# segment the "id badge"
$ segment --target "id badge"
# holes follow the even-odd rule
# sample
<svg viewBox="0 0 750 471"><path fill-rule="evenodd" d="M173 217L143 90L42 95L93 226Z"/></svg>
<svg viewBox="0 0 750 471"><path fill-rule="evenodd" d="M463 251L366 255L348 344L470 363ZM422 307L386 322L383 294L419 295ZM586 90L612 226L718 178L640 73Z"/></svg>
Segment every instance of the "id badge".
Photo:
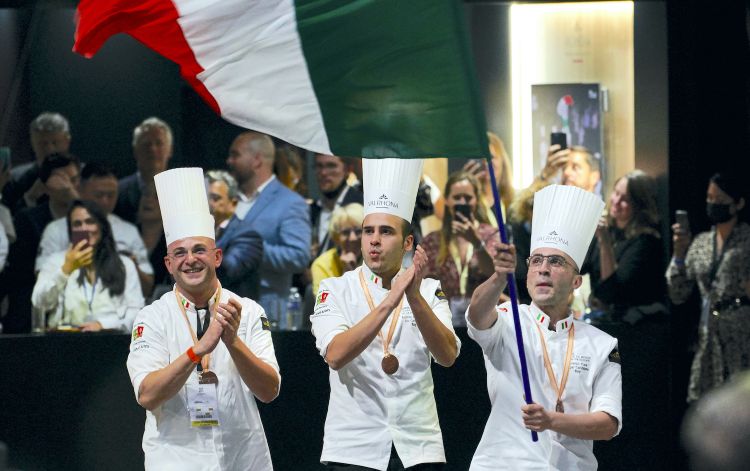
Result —
<svg viewBox="0 0 750 471"><path fill-rule="evenodd" d="M216 427L220 425L219 420L219 415L217 391L217 382L202 381L197 384L186 384L187 392L188 406L190 417L191 427Z"/></svg>

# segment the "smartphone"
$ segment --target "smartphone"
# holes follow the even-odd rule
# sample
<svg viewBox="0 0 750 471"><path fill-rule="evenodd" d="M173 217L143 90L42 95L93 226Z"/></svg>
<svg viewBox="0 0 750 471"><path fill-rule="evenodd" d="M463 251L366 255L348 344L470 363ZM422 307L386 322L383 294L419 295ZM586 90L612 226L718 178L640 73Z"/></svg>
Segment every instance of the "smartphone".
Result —
<svg viewBox="0 0 750 471"><path fill-rule="evenodd" d="M466 219L471 220L472 218L471 210L471 206L467 204L455 204L453 207L455 213L458 214L462 214Z"/></svg>
<svg viewBox="0 0 750 471"><path fill-rule="evenodd" d="M0 171L5 172L10 168L11 162L11 151L9 147L0 147Z"/></svg>
<svg viewBox="0 0 750 471"><path fill-rule="evenodd" d="M550 136L550 145L559 145L561 150L568 148L567 143L567 134L562 132L552 132Z"/></svg>
<svg viewBox="0 0 750 471"><path fill-rule="evenodd" d="M71 232L71 242L74 248L81 240L86 240L88 241L90 235L90 231L74 230L72 231Z"/></svg>
<svg viewBox="0 0 750 471"><path fill-rule="evenodd" d="M690 228L688 216L688 212L685 210L675 210L675 222L680 225L680 226L684 231L689 232Z"/></svg>

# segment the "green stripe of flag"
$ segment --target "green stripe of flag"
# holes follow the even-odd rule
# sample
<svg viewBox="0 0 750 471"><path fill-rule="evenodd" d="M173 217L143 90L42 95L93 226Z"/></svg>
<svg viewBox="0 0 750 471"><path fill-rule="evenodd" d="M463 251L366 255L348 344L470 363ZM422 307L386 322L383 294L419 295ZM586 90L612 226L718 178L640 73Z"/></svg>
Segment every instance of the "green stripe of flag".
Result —
<svg viewBox="0 0 750 471"><path fill-rule="evenodd" d="M337 155L369 157L472 157L489 156L484 112L480 102L473 60L468 43L461 4L453 0L296 0L297 26L311 79L321 110L332 151ZM432 149L441 149L441 155L427 155L425 148L426 143Z"/></svg>

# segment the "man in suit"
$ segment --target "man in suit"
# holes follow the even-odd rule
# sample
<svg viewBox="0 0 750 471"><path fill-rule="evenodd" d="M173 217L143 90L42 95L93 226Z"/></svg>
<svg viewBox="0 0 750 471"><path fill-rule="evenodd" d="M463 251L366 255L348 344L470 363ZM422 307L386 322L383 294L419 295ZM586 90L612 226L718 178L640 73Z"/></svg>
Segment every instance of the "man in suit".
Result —
<svg viewBox="0 0 750 471"><path fill-rule="evenodd" d="M332 248L333 243L328 236L330 219L333 212L336 208L352 203L363 204L363 195L361 191L352 187L347 184L347 178L353 167L350 159L331 155L316 154L314 168L319 190L321 194L321 198L310 204L310 216L313 229L313 258Z"/></svg>
<svg viewBox="0 0 750 471"><path fill-rule="evenodd" d="M120 180L118 187L118 201L114 213L126 220L133 223L137 223L137 214L142 192L146 185L152 182L155 175L166 170L173 151L173 137L171 129L167 123L157 117L150 117L138 125L133 131L133 153L137 167L136 172Z"/></svg>
<svg viewBox="0 0 750 471"><path fill-rule="evenodd" d="M241 220L234 215L238 200L239 189L236 181L228 172L220 170L206 171L209 210L214 217L217 245L223 252L223 261L217 272L222 280L224 286L239 295L256 300L259 295L259 270L263 257L263 241L260 235L250 227L242 224Z"/></svg>
<svg viewBox="0 0 750 471"><path fill-rule="evenodd" d="M269 136L248 130L236 137L230 147L227 164L240 189L240 200L234 215L241 221L241 227L257 231L263 239L263 259L261 265L260 292L258 300L272 322L277 322L286 316L286 304L293 273L305 270L310 260L311 229L307 204L301 196L285 187L273 174L275 147Z"/></svg>

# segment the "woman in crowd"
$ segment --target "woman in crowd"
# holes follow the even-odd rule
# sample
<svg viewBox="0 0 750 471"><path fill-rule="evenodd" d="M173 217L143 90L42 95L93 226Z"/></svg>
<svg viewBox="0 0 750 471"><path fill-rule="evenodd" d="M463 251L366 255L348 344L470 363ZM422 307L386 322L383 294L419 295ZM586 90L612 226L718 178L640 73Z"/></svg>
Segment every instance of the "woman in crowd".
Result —
<svg viewBox="0 0 750 471"><path fill-rule="evenodd" d="M67 214L68 232L72 242L67 250L53 254L40 272L32 294L33 308L47 313L54 310L48 324L54 327L60 324L78 326L83 331L95 331L103 329L115 329L125 332L130 332L133 320L139 309L143 307L144 301L136 268L133 262L126 256L118 254L109 223L104 215L93 202L75 201Z"/></svg>
<svg viewBox="0 0 750 471"><path fill-rule="evenodd" d="M735 374L750 367L750 300L747 295L750 288L750 226L739 220L739 213L745 207L744 188L745 183L737 177L724 174L716 174L710 179L707 191L707 214L713 225L709 231L698 234L691 243L690 229L679 224L673 225L673 256L666 274L670 297L676 305L686 301L697 283L702 299L702 309L699 327L699 345L692 364L688 394L688 401L694 401L709 390L723 383Z"/></svg>
<svg viewBox="0 0 750 471"><path fill-rule="evenodd" d="M454 325L464 325L463 316L474 289L493 273L493 263L489 247L494 247L497 240L496 231L489 223L485 208L481 203L481 195L478 181L471 173L460 171L450 175L445 186L445 211L441 230L426 235L421 244L429 258L426 276L440 280L443 291L450 301L454 319Z"/></svg>
<svg viewBox="0 0 750 471"><path fill-rule="evenodd" d="M316 294L321 281L327 278L340 276L344 273L354 269L362 263L361 246L362 224L364 217L363 205L356 203L352 203L345 206L336 208L332 214L329 226L329 239L334 242L334 247L322 254L314 260L311 267L312 281L312 293Z"/></svg>
<svg viewBox="0 0 750 471"><path fill-rule="evenodd" d="M514 198L514 189L512 184L512 180L510 158L501 139L495 134L491 132L487 132L489 143L489 149L492 156L492 162L500 196L503 215L507 212ZM497 224L494 213L494 196L492 191L489 173L486 160L470 160L464 167L465 171L474 175L479 182L481 190L481 202L485 209L488 219L493 226L497 227Z"/></svg>
<svg viewBox="0 0 750 471"><path fill-rule="evenodd" d="M591 280L591 306L605 312L614 320L623 320L632 324L649 315L666 313L664 280L661 271L664 261L662 240L660 235L655 183L652 177L639 170L634 170L617 180L610 195L607 215L603 216L596 233L596 243L592 251L589 268Z"/></svg>

